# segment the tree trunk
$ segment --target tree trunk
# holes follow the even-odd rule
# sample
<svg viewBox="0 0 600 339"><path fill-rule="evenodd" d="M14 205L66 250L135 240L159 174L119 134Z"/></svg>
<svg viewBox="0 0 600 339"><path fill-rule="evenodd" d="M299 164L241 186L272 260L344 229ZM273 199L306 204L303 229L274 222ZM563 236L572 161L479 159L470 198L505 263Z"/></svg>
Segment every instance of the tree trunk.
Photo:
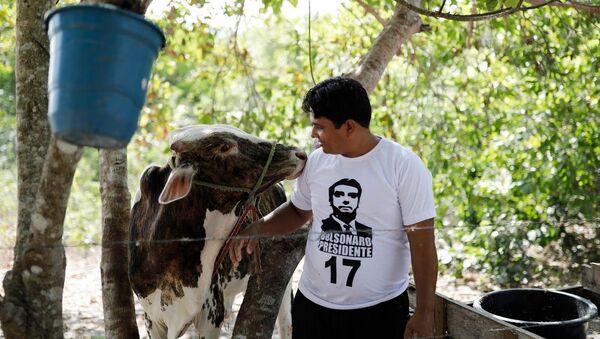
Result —
<svg viewBox="0 0 600 339"><path fill-rule="evenodd" d="M82 0L81 3L104 3L111 4L124 10L126 10L142 15L144 15L146 11L152 0Z"/></svg>
<svg viewBox="0 0 600 339"><path fill-rule="evenodd" d="M7 338L23 338L28 327L27 312L27 303L22 277L24 271L22 258L28 239L34 203L41 179L45 156L50 138L49 124L46 117L48 105L47 96L48 61L48 40L43 28L42 14L52 8L55 1L44 1L18 0L16 4L17 11L16 30L16 63L15 67L16 79L17 150L18 188L17 238L15 243L13 269L6 274L3 284L6 295L0 298L0 324L4 333Z"/></svg>
<svg viewBox="0 0 600 339"><path fill-rule="evenodd" d="M45 163L37 197L35 201L28 234L19 258L15 261L13 269L7 277L10 288L7 292L6 300L2 307L3 311L17 308L16 316L8 319L7 323L2 319L3 329L7 338L63 338L62 299L66 262L64 248L61 242L63 233L63 223L72 181L77 164L81 156L81 148L59 141L53 138L50 143L47 159ZM7 303L12 298L18 299L17 303ZM16 325L24 326L19 329L15 328ZM15 291L16 285L22 289Z"/></svg>
<svg viewBox="0 0 600 339"><path fill-rule="evenodd" d="M61 242L64 218L74 172L81 155L81 148L52 139L48 148L50 137L47 115L48 40L43 28L43 14L54 5L55 1L17 0L17 49L16 64L17 102L17 161L19 175L18 196L19 208L13 269L6 274L4 281L5 297L0 296L0 324L7 338L63 338L62 303L62 293L64 284L65 254ZM128 316L124 326L116 325L117 329L127 328L125 337L131 337L132 329L137 333L133 305L126 272L126 262L122 251L116 266L106 268L108 273L103 273L103 283L110 287L121 278L130 298L122 299L126 304L125 310ZM122 1L123 5L138 3L138 7L130 9L142 14L151 1ZM127 236L120 230L110 232L107 238L124 240ZM116 312L107 318L111 328L114 320L122 313L115 307ZM121 213L111 213L113 217L120 218L124 208L120 206ZM129 195L125 184L127 206L129 202ZM110 292L123 289L107 287ZM122 221L127 226L128 207L126 217ZM117 305L109 300L108 307ZM118 255L110 251L109 256ZM108 278L115 272L113 280Z"/></svg>
<svg viewBox="0 0 600 339"><path fill-rule="evenodd" d="M127 247L130 206L130 195L127 183L127 149L115 150L100 150L100 187L102 202L102 213L103 231L101 265L101 271L105 336L109 338L139 338L139 334L136 321L133 295L128 276L127 256L128 246ZM110 3L143 16L151 0L103 0L89 1L85 0L81 2Z"/></svg>
<svg viewBox="0 0 600 339"><path fill-rule="evenodd" d="M368 93L372 92L381 78L387 66L392 59L403 44L407 42L412 36L420 30L421 20L417 14L397 3L396 7L393 15L375 41L369 51L365 56L357 70L349 76L359 81L364 86ZM420 5L421 0L411 0L410 3L416 6Z"/></svg>
<svg viewBox="0 0 600 339"><path fill-rule="evenodd" d="M82 154L82 148L52 138L50 143L41 181L35 204L35 211L32 216L28 244L23 255L24 267L21 275L25 287L26 299L28 306L27 311L30 318L27 330L27 338L63 338L62 300L66 265L65 251L62 243L63 227L70 190L75 171Z"/></svg>
<svg viewBox="0 0 600 339"><path fill-rule="evenodd" d="M5 278L6 298L2 305L2 322L3 330L7 338L63 338L62 299L66 263L64 249L61 242L63 233L63 223L74 172L81 155L81 148L59 141L53 138L50 143L47 159L44 165L42 177L26 237L20 251L21 255L15 261L13 269Z"/></svg>
<svg viewBox="0 0 600 339"><path fill-rule="evenodd" d="M100 176L102 204L102 213L103 229L101 270L105 332L106 338L139 338L135 315L134 303L132 291L128 278L127 263L127 245L130 207L130 195L127 184L127 152L125 148L113 151L105 150L100 151Z"/></svg>
<svg viewBox="0 0 600 339"><path fill-rule="evenodd" d="M262 271L258 274L253 274L250 278L243 302L238 313L233 332L232 338L261 338L268 339L272 337L275 323L282 298L292 296L284 296L285 289L304 253L306 241L306 229L300 229L292 234L292 238L283 238L272 240L261 241L262 248L261 255Z"/></svg>

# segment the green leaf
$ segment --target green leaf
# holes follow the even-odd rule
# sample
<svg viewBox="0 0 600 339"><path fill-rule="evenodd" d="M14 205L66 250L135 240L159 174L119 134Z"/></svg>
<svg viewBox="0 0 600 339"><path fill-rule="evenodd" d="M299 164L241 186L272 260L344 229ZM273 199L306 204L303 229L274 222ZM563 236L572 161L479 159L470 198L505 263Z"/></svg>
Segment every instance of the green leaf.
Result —
<svg viewBox="0 0 600 339"><path fill-rule="evenodd" d="M485 7L487 11L492 11L498 8L499 0L485 0Z"/></svg>

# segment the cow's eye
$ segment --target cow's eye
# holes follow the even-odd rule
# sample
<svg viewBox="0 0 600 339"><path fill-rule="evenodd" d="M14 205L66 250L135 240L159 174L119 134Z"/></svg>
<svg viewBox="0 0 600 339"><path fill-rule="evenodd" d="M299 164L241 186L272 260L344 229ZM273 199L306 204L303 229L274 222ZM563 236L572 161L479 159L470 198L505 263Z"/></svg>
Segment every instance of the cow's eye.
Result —
<svg viewBox="0 0 600 339"><path fill-rule="evenodd" d="M231 151L235 146L235 145L228 143L224 143L219 146L218 151L221 153L227 153Z"/></svg>

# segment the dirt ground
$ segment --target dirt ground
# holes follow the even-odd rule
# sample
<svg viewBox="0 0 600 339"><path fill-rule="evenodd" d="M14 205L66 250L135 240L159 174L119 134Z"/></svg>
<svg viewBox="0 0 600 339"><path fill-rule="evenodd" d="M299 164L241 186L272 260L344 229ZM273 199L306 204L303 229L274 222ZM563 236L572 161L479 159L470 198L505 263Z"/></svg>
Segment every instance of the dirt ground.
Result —
<svg viewBox="0 0 600 339"><path fill-rule="evenodd" d="M63 311L65 322L65 338L104 338L104 332L100 270L100 250L92 248L87 250L67 248L67 263L63 302ZM438 281L438 292L456 300L464 302L471 302L482 293L464 284L457 286L456 281L449 277L441 276ZM230 338L235 317L242 301L241 295L236 298L232 316L227 319L227 323L223 328L220 339ZM0 250L0 281L12 265L12 251L6 250ZM141 306L136 302L136 313L139 332L142 338L148 338L146 333ZM300 264L294 275L293 287L297 289L297 282L302 269ZM189 339L198 338L192 328L183 338ZM279 339L279 335L275 332L273 338ZM600 335L588 337L591 338L600 339ZM0 330L0 339L5 337ZM4 293L0 285L0 294Z"/></svg>

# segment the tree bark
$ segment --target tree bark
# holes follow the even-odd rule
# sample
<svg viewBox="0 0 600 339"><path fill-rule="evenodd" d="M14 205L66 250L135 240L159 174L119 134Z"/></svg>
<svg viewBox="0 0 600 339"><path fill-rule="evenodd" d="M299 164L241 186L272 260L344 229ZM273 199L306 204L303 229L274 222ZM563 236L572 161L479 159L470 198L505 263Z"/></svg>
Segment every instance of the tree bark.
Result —
<svg viewBox="0 0 600 339"><path fill-rule="evenodd" d="M286 287L304 253L306 241L306 229L300 229L292 234L290 238L270 239L261 242L262 249L261 253L262 271L250 277L243 302L238 313L232 336L232 338L261 338L268 339L272 336L279 308L283 298Z"/></svg>
<svg viewBox="0 0 600 339"><path fill-rule="evenodd" d="M393 14L382 31L379 35L366 55L357 70L349 76L360 82L364 86L368 93L372 92L381 78L387 66L392 59L403 44L407 42L415 33L419 32L421 25L421 19L417 14L399 4L397 4ZM409 2L416 6L420 5L421 0L413 0Z"/></svg>
<svg viewBox="0 0 600 339"><path fill-rule="evenodd" d="M5 281L5 286L9 286L4 304L2 306L2 322L3 330L7 338L63 338L62 299L66 262L64 248L61 242L63 233L63 224L71 185L75 170L82 153L80 148L52 138L44 168L30 223L29 231L18 261L16 260L12 270ZM5 311L16 311L13 317L5 318ZM14 291L15 285L22 290Z"/></svg>
<svg viewBox="0 0 600 339"><path fill-rule="evenodd" d="M130 195L127 183L127 153L126 149L113 150L100 150L100 189L102 201L102 215L103 229L101 271L105 333L106 338L139 338L135 315L134 303L132 291L128 278L127 257L127 245L130 207Z"/></svg>
<svg viewBox="0 0 600 339"><path fill-rule="evenodd" d="M6 295L0 298L0 324L4 333L7 338L23 338L27 329L27 302L22 279L23 267L23 255L28 239L32 212L42 175L42 171L50 137L49 125L46 117L48 105L47 96L48 61L48 40L43 28L42 14L54 6L54 1L18 0L16 4L17 11L16 30L16 60L15 64L16 86L17 141L18 197L17 237L14 249L13 269L6 274L3 284Z"/></svg>
<svg viewBox="0 0 600 339"><path fill-rule="evenodd" d="M146 11L152 0L82 0L81 3L102 3L111 4L124 10L126 10L142 15L144 15Z"/></svg>
<svg viewBox="0 0 600 339"><path fill-rule="evenodd" d="M52 138L48 151L47 159L44 165L43 174L35 204L35 211L32 216L28 242L23 256L24 266L21 276L25 287L26 298L28 305L27 312L30 317L27 332L27 338L63 338L62 300L66 265L65 251L62 242L64 219L75 171L82 154L82 148Z"/></svg>
<svg viewBox="0 0 600 339"><path fill-rule="evenodd" d="M136 321L133 294L129 280L127 263L128 247L126 242L128 238L130 203L130 194L127 183L127 150L123 148L118 150L100 150L100 188L102 203L102 216L103 230L101 264L101 272L105 337L110 338L139 338L139 334ZM104 3L110 3L122 9L144 15L151 0L97 0L89 1L85 0L81 2Z"/></svg>
<svg viewBox="0 0 600 339"><path fill-rule="evenodd" d="M54 6L54 1L18 0L17 5L17 49L16 64L17 102L17 163L19 175L18 195L19 207L13 269L6 274L4 281L5 296L0 296L0 323L6 338L63 338L62 299L66 262L62 239L64 218L73 177L83 149L51 138L47 117L48 41L43 24L43 14ZM124 326L116 325L117 329L128 328L125 336L130 337L132 327L137 337L131 292L127 279L126 266L122 252L117 265L108 267L107 274L103 273L103 282L108 286L121 279L129 296L122 301L126 303L124 309L128 316ZM137 3L138 7L128 9L143 13L151 1L146 0L136 1L120 1L124 5ZM127 236L120 230L110 232L107 238L124 240ZM115 313L108 317L109 328L113 328L113 321L122 311L115 307ZM119 206L121 213L110 214L119 217L125 209L127 217L120 221L128 225L128 207ZM129 205L129 194L125 185L125 199ZM119 250L111 252L107 256L117 256ZM106 278L116 271L114 279ZM109 291L124 289L108 287ZM116 303L108 301L109 308Z"/></svg>
<svg viewBox="0 0 600 339"><path fill-rule="evenodd" d="M553 6L565 8L572 8L582 13L592 16L600 16L600 6L580 2L568 1L563 2L554 2L548 5ZM525 1L535 6L544 3L544 1L538 0L527 0Z"/></svg>

